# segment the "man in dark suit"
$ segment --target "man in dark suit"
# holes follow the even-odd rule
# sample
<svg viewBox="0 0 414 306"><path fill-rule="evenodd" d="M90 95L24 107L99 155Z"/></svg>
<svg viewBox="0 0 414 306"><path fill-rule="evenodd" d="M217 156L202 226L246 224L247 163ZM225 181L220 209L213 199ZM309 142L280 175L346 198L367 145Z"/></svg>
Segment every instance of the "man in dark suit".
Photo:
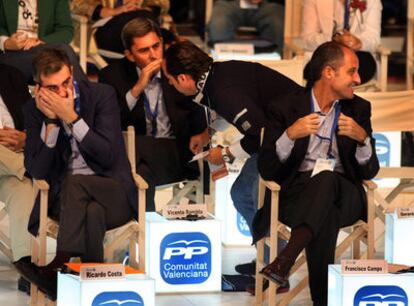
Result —
<svg viewBox="0 0 414 306"><path fill-rule="evenodd" d="M177 90L188 96L195 96L193 101L204 106L210 114L210 127L220 130L224 125L219 123L224 118L227 123L233 124L244 137L239 141L225 148L217 147L209 149L208 161L214 164L222 164L226 162L233 162L235 158L248 159L231 189L231 195L235 208L245 219L250 229L254 214L257 209L257 192L258 180L257 157L260 141L260 131L268 122L266 111L269 102L287 93L301 89L298 84L276 71L255 63L239 61L213 62L212 58L190 42L181 42L173 45L167 50L163 67L164 73ZM206 132L191 138L190 147L194 153L198 153L209 141L209 136ZM253 262L252 264L236 266L236 270L242 274L255 274L255 266Z"/></svg>
<svg viewBox="0 0 414 306"><path fill-rule="evenodd" d="M34 264L20 267L19 271L28 279L49 295L52 299L56 299L56 271L73 256L80 256L84 262L103 262L103 240L106 230L121 226L136 217L137 190L133 180L123 141L115 92L109 86L74 80L70 63L66 53L59 49L46 49L33 59L34 77L37 83L35 90L35 99L25 107L25 124L27 132L27 144L25 152L25 167L33 178L46 180L50 186L49 195L49 213L60 219L56 256L48 266L38 268ZM29 229L33 234L37 234L39 217L39 199L37 199L29 224Z"/></svg>
<svg viewBox="0 0 414 306"><path fill-rule="evenodd" d="M336 242L339 229L366 217L366 198L361 180L373 178L379 170L379 166L370 122L371 110L369 102L353 96L353 87L361 82L358 72L359 63L354 51L335 42L326 42L315 51L310 62L312 76L308 89L287 95L269 106L270 125L266 129L264 142L259 157L259 170L264 179L273 180L281 185L280 200L280 219L292 228L291 237L286 247L273 262L261 271L266 277L282 285L286 282L289 271L301 251L305 248L307 260L312 299L315 306L327 305L327 289L328 265L334 262ZM270 223L270 203L266 203L265 207L257 212L254 221L254 237L257 241L266 234Z"/></svg>
<svg viewBox="0 0 414 306"><path fill-rule="evenodd" d="M121 120L122 128L126 129L128 125L134 126L137 137L137 171L149 184L146 207L147 211L155 210L154 196L155 192L155 186L165 184L184 179L195 179L199 175L196 163L188 163L192 156L189 146L190 137L201 132L206 129L206 117L203 109L181 94L174 89L160 71L163 54L163 47L160 29L156 23L150 19L144 18L135 18L124 27L122 34L126 57L111 64L100 71L98 81L112 85L116 89L121 110Z"/></svg>
<svg viewBox="0 0 414 306"><path fill-rule="evenodd" d="M0 64L0 199L4 204L9 217L10 231L10 238L12 257L15 264L25 261L30 263L30 234L27 229L29 218L33 205L33 188L31 179L25 176L25 170L23 160L23 151L26 141L26 134L24 130L23 109L23 105L31 99L24 77L19 70L11 66ZM24 289L24 282L21 278L19 281L19 288Z"/></svg>

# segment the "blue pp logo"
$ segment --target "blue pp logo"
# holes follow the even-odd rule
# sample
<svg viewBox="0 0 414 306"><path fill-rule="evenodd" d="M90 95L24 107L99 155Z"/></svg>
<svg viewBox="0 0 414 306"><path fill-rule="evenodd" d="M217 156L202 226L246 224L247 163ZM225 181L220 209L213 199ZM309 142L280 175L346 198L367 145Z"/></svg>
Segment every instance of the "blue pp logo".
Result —
<svg viewBox="0 0 414 306"><path fill-rule="evenodd" d="M92 302L92 306L121 306L119 305L126 306L144 306L144 302L141 296L135 292L128 291L124 292L104 292L97 295Z"/></svg>
<svg viewBox="0 0 414 306"><path fill-rule="evenodd" d="M383 134L379 133L374 133L373 135L376 140L376 153L381 167L388 167L390 164L390 143L389 141Z"/></svg>
<svg viewBox="0 0 414 306"><path fill-rule="evenodd" d="M209 239L205 234L198 232L191 232L189 233L172 233L164 237L165 238L161 241L160 252L160 274L165 282L171 284L195 284L202 283L208 279L211 273L211 243Z"/></svg>
<svg viewBox="0 0 414 306"><path fill-rule="evenodd" d="M366 286L358 290L355 296L354 301L354 306L408 306L408 299L407 295L403 289L397 286Z"/></svg>
<svg viewBox="0 0 414 306"><path fill-rule="evenodd" d="M245 219L238 213L237 214L237 227L240 233L245 236L251 236L249 227Z"/></svg>

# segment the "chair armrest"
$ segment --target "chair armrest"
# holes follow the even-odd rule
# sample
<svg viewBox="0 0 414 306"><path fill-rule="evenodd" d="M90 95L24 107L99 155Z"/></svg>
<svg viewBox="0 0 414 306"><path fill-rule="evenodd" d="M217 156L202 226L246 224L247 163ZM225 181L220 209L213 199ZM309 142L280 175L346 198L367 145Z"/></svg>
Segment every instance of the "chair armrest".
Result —
<svg viewBox="0 0 414 306"><path fill-rule="evenodd" d="M380 45L380 46L377 47L376 52L380 54L382 56L389 56L391 54L391 50L384 47Z"/></svg>
<svg viewBox="0 0 414 306"><path fill-rule="evenodd" d="M374 182L370 180L365 180L364 179L363 184L366 188L370 190L374 190L377 189L377 184Z"/></svg>
<svg viewBox="0 0 414 306"><path fill-rule="evenodd" d="M269 181L263 180L264 185L269 189L272 191L278 191L280 190L280 186L275 182L273 181Z"/></svg>
<svg viewBox="0 0 414 306"><path fill-rule="evenodd" d="M88 22L88 18L86 16L73 13L71 13L71 18L75 21L81 24L87 24Z"/></svg>
<svg viewBox="0 0 414 306"><path fill-rule="evenodd" d="M300 47L296 44L295 44L293 40L289 38L287 38L284 43L284 47L288 50L292 52L297 56L300 57L304 57L304 52L303 48Z"/></svg>
<svg viewBox="0 0 414 306"><path fill-rule="evenodd" d="M139 175L135 173L133 173L133 178L137 187L140 189L148 189L148 185L146 181Z"/></svg>
<svg viewBox="0 0 414 306"><path fill-rule="evenodd" d="M44 180L39 180L35 179L34 178L33 183L39 190L45 191L49 190L49 184Z"/></svg>

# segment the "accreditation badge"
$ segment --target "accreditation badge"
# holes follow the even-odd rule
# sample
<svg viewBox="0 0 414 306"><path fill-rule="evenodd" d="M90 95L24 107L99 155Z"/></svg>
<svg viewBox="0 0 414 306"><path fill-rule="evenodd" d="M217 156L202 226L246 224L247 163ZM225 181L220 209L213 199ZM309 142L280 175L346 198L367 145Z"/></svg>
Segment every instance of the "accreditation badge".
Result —
<svg viewBox="0 0 414 306"><path fill-rule="evenodd" d="M318 158L316 161L314 168L312 172L311 177L323 171L334 171L335 164L335 160L333 159Z"/></svg>

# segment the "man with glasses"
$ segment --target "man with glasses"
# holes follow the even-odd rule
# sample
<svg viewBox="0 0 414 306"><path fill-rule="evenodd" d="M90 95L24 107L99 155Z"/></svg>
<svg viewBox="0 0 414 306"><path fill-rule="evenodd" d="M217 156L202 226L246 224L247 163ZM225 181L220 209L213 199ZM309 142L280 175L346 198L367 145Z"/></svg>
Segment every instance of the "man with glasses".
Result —
<svg viewBox="0 0 414 306"><path fill-rule="evenodd" d="M262 270L265 277L281 285L286 284L289 272L300 252L305 248L309 275L310 290L314 306L323 306L327 305L328 265L334 263L337 236L340 228L354 223L358 220L366 218L366 196L361 181L373 178L379 170L370 120L371 110L369 102L353 95L353 86L360 84L358 59L354 51L335 42L327 42L317 48L310 62L311 77L306 90L285 96L275 103L271 104L269 110L270 124L266 130L263 146L258 161L259 171L264 179L273 180L281 185L279 219L292 228L290 241L276 259ZM265 203L264 207L256 214L253 225L255 238L259 239L265 235L270 223L270 203Z"/></svg>
<svg viewBox="0 0 414 306"><path fill-rule="evenodd" d="M59 228L56 257L46 267L38 267L33 264L26 264L18 267L19 272L30 281L34 283L52 299L56 299L56 288L57 272L72 256L81 257L83 262L103 262L103 240L106 230L121 226L136 217L137 190L133 180L123 140L119 117L119 111L114 90L106 85L74 80L70 63L65 51L57 49L45 49L34 59L33 66L34 78L37 83L35 90L35 99L25 107L25 124L27 132L27 144L25 152L25 165L28 172L33 178L46 180L50 186L49 195L49 217L59 219ZM33 235L37 234L39 223L39 198L30 216L29 229Z"/></svg>

